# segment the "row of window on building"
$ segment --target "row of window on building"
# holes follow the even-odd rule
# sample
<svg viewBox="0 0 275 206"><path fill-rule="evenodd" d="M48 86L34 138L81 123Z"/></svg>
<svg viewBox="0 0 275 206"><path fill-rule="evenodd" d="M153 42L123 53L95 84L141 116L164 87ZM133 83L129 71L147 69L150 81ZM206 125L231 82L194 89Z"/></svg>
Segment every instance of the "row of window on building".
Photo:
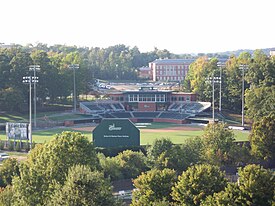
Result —
<svg viewBox="0 0 275 206"><path fill-rule="evenodd" d="M129 102L166 102L166 95L164 94L128 94L128 98Z"/></svg>

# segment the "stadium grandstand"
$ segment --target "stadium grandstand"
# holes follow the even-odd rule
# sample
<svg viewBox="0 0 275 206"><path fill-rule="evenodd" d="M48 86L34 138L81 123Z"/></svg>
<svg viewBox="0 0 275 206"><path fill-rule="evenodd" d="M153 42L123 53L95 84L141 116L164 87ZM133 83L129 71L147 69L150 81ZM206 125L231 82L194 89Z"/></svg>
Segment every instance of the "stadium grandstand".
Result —
<svg viewBox="0 0 275 206"><path fill-rule="evenodd" d="M128 118L135 122L149 121L154 122L158 122L187 123L189 117L194 117L212 106L210 102L196 102L196 94L191 93L175 92L167 90L158 90L152 87L142 87L137 90L130 90L110 93L108 100L84 102L80 102L80 112L86 114L93 115L100 118Z"/></svg>

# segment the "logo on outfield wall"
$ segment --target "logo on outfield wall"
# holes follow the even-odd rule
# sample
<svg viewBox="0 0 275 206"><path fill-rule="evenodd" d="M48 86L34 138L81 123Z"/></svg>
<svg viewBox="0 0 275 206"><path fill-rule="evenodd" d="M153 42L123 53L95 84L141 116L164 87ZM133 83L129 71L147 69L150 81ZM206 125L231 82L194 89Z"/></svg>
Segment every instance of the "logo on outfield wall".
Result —
<svg viewBox="0 0 275 206"><path fill-rule="evenodd" d="M121 130L123 128L119 127L116 127L115 124L111 124L113 125L109 125L109 131L117 130Z"/></svg>
<svg viewBox="0 0 275 206"><path fill-rule="evenodd" d="M140 144L140 132L138 128L128 119L103 119L101 123L93 130L93 142L95 146L100 147L111 147L130 146L139 146Z"/></svg>

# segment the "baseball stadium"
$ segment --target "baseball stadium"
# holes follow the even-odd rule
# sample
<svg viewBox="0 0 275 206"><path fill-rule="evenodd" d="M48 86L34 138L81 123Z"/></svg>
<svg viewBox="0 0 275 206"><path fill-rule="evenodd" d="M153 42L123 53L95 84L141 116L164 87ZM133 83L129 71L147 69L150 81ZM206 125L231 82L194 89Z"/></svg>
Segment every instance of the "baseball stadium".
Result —
<svg viewBox="0 0 275 206"><path fill-rule="evenodd" d="M210 102L197 102L196 94L190 93L176 92L169 90L159 90L153 87L141 87L136 90L128 90L110 93L109 94L109 99L105 100L86 102L80 102L80 113L92 115L95 119L100 121L103 118L129 118L133 123L150 122L163 122L180 124L189 123L191 118L196 117L197 115L210 108L211 104Z"/></svg>

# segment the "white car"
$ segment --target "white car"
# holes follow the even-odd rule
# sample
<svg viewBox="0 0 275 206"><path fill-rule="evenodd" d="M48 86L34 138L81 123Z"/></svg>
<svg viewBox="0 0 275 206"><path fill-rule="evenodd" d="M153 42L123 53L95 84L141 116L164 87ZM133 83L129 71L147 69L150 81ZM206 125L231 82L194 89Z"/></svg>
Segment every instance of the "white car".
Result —
<svg viewBox="0 0 275 206"><path fill-rule="evenodd" d="M9 158L10 156L6 153L0 153L0 162L2 162L4 160Z"/></svg>

